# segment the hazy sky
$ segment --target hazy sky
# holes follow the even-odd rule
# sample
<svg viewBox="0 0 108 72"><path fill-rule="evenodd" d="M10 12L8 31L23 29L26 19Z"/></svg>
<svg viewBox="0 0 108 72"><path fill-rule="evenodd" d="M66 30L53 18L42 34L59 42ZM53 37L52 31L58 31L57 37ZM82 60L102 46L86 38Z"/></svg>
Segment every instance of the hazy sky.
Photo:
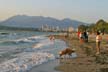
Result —
<svg viewBox="0 0 108 72"><path fill-rule="evenodd" d="M2 20L7 19L7 18L15 15L24 14L32 16L43 16L47 17L47 16L56 18L61 19L65 18L69 18L85 22L95 22L99 19L103 19L107 21L108 19L108 0L0 0L0 20Z"/></svg>

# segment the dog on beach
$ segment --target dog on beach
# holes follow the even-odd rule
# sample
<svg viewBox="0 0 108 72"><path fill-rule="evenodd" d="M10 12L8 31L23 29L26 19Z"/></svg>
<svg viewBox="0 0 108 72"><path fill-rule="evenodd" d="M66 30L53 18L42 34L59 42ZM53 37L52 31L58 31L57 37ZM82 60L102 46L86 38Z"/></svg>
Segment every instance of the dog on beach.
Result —
<svg viewBox="0 0 108 72"><path fill-rule="evenodd" d="M75 52L75 50L70 48L67 48L59 52L59 55L60 57L64 55L68 55L71 56L71 54Z"/></svg>

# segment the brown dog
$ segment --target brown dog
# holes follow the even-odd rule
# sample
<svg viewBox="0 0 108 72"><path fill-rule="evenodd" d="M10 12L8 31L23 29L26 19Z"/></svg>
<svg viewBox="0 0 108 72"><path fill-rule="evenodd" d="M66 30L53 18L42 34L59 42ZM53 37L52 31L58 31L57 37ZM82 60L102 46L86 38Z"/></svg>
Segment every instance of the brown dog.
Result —
<svg viewBox="0 0 108 72"><path fill-rule="evenodd" d="M72 56L70 55L76 51L70 48L67 48L59 52L59 55L60 57L64 55L67 55Z"/></svg>

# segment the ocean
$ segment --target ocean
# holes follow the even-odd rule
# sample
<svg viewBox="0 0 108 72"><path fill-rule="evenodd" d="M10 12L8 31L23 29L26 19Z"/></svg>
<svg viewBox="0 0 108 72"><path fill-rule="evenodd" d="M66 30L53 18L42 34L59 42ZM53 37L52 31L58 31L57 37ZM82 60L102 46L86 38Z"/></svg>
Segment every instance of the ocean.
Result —
<svg viewBox="0 0 108 72"><path fill-rule="evenodd" d="M5 30L3 31L4 30L0 31L0 72L24 72L28 71L34 67L35 66L37 66L46 62L53 60L57 57L58 57L58 55L59 51L67 47L66 43L64 41L57 39L53 40L53 41L48 38L47 36L53 34L57 34L59 33L47 32L38 32L32 31L34 32L30 31L7 31Z"/></svg>

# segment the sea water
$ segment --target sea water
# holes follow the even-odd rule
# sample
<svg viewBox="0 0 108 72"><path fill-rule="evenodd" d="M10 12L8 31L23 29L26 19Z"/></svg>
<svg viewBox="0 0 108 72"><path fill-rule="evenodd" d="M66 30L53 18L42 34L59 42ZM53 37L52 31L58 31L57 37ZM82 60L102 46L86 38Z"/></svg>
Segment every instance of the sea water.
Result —
<svg viewBox="0 0 108 72"><path fill-rule="evenodd" d="M33 67L37 65L39 65L43 63L47 62L51 60L54 60L56 56L57 56L59 51L67 47L66 46L66 45L64 41L59 40L55 39L54 41L51 41L47 36L51 34L58 34L56 33L41 32L21 31L0 31L2 32L6 32L6 34L0 34L0 72L25 72L29 70Z"/></svg>

